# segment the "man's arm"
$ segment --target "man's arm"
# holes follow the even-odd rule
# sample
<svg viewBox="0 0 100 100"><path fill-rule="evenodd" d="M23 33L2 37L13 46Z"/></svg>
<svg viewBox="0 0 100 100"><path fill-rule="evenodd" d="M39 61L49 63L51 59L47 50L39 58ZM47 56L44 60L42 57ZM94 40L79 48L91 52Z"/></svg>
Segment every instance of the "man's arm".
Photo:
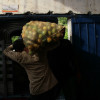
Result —
<svg viewBox="0 0 100 100"><path fill-rule="evenodd" d="M31 56L26 53L25 52L25 51L20 52L16 52L12 50L13 48L13 46L11 45L7 47L3 52L5 55L14 61L20 64L33 64L39 61L39 58L34 56Z"/></svg>
<svg viewBox="0 0 100 100"><path fill-rule="evenodd" d="M13 45L11 45L7 47L3 52L6 56L15 61L19 63L19 59L21 55L19 54L21 53L13 51Z"/></svg>

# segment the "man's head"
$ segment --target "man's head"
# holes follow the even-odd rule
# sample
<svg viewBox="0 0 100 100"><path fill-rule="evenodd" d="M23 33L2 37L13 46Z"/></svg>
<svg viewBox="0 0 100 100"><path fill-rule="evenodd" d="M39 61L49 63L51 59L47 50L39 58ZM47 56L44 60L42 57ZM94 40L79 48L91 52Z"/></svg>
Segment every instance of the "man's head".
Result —
<svg viewBox="0 0 100 100"><path fill-rule="evenodd" d="M25 46L22 39L20 39L16 40L13 44L13 49L17 52L22 52L24 50Z"/></svg>

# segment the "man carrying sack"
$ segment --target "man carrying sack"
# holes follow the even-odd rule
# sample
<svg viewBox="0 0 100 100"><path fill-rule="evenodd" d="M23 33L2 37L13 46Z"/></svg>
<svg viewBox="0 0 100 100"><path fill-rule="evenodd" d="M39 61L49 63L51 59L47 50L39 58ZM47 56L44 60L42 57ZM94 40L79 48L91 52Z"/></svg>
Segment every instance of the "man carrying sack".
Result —
<svg viewBox="0 0 100 100"><path fill-rule="evenodd" d="M47 55L48 50L55 48L59 45L59 38L60 40L63 36L63 33L62 35L61 31L64 27L60 25L58 25L54 23L38 21L31 21L27 23L23 26L22 34L21 32L22 39L19 39L15 40L13 44L9 46L4 50L4 54L11 59L15 61L21 65L25 70L28 76L30 83L29 85L30 89L31 100L56 100L58 95L59 95L60 91L60 87L59 86L58 81L55 77L49 66L48 62Z"/></svg>

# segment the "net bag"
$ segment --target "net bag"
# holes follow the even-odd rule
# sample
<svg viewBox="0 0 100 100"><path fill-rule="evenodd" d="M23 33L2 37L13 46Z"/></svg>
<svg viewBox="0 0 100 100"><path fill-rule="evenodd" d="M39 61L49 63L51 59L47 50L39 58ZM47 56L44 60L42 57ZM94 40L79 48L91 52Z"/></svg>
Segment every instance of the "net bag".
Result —
<svg viewBox="0 0 100 100"><path fill-rule="evenodd" d="M56 24L56 23L47 22L39 21L31 21L27 23L23 26L23 27L21 35L22 35L23 41L25 45L31 52L32 54L32 49L34 48L45 47L47 45L51 44L51 43L59 40L59 38L63 37L63 33L62 35L61 31L64 27L64 26Z"/></svg>

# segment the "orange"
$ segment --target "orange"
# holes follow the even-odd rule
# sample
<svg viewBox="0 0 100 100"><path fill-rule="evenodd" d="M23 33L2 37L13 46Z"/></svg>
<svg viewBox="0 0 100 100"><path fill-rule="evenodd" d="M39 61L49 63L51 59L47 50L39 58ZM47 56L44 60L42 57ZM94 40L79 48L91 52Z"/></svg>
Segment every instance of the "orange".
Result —
<svg viewBox="0 0 100 100"><path fill-rule="evenodd" d="M22 32L22 38L26 37L25 36L24 32L23 34Z"/></svg>
<svg viewBox="0 0 100 100"><path fill-rule="evenodd" d="M48 29L44 26L43 29L44 30Z"/></svg>
<svg viewBox="0 0 100 100"><path fill-rule="evenodd" d="M28 49L32 49L32 45L28 45Z"/></svg>
<svg viewBox="0 0 100 100"><path fill-rule="evenodd" d="M39 42L37 43L41 43L41 39L36 40Z"/></svg>
<svg viewBox="0 0 100 100"><path fill-rule="evenodd" d="M39 48L39 45L35 43L33 45L34 48Z"/></svg>
<svg viewBox="0 0 100 100"><path fill-rule="evenodd" d="M51 37L47 37L47 42L51 42L52 41Z"/></svg>

